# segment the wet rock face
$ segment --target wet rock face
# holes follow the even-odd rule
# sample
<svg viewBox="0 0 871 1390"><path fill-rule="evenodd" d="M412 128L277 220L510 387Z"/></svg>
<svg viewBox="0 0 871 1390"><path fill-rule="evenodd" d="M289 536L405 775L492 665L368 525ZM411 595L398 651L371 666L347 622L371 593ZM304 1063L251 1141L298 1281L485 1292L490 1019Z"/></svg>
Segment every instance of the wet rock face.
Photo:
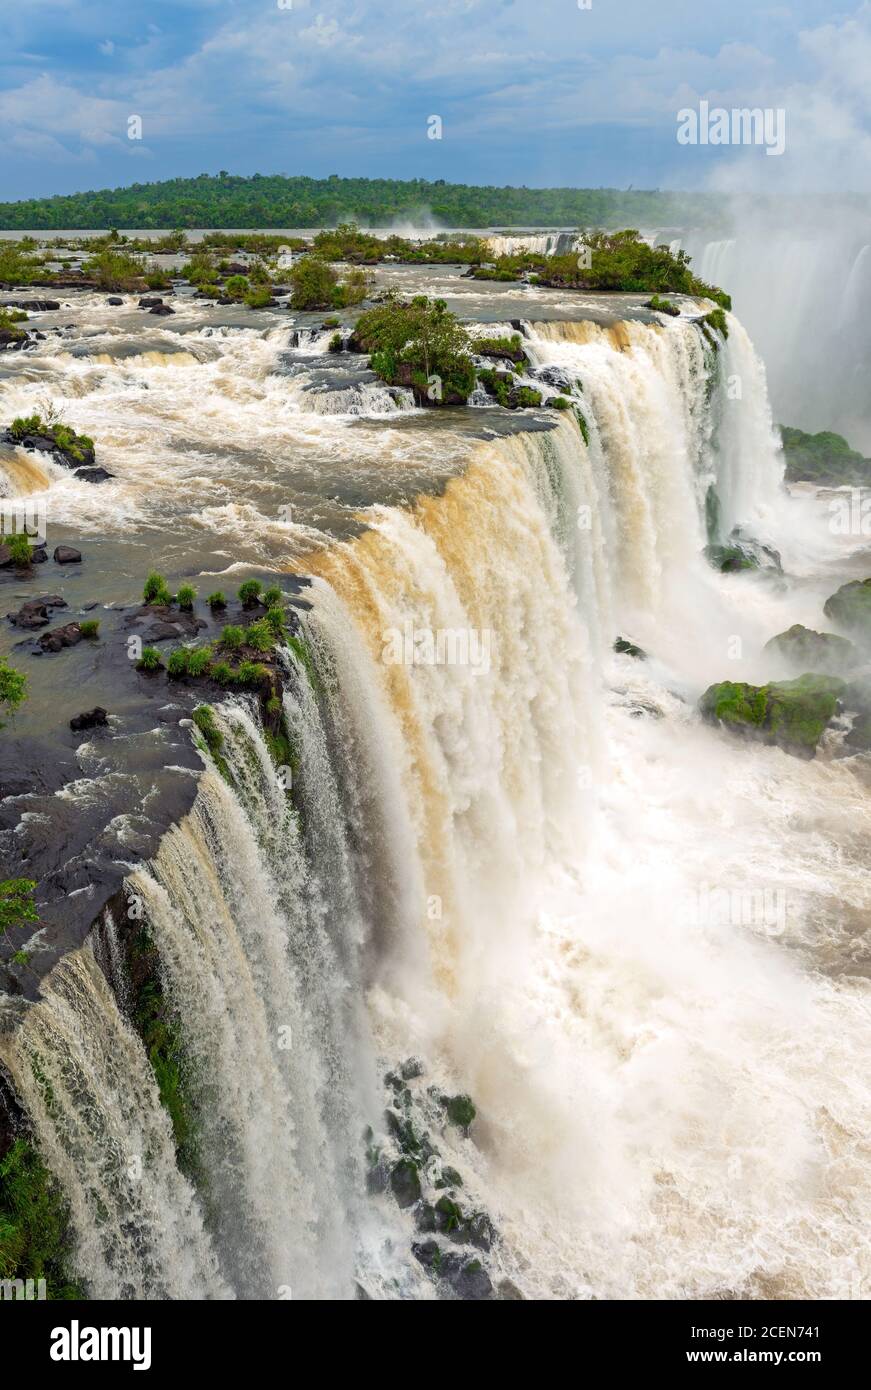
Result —
<svg viewBox="0 0 871 1390"><path fill-rule="evenodd" d="M705 720L737 733L780 748L796 756L812 758L826 728L838 710L840 697L846 688L842 680L827 675L807 674L793 681L775 682L759 687L740 682L723 682L709 687L699 702L700 711Z"/></svg>
<svg viewBox="0 0 871 1390"><path fill-rule="evenodd" d="M59 652L65 648L77 645L82 639L81 627L77 622L72 622L42 635L38 640L38 646L45 652Z"/></svg>
<svg viewBox="0 0 871 1390"><path fill-rule="evenodd" d="M798 672L817 671L833 674L841 674L856 664L858 653L853 643L847 639L831 633L819 632L809 629L799 623L782 633L778 634L766 643L765 650L780 658Z"/></svg>
<svg viewBox="0 0 871 1390"><path fill-rule="evenodd" d="M26 601L17 612L11 612L7 614L9 620L13 625L25 630L34 630L48 625L50 618L50 610L67 607L67 601L60 595L45 595Z"/></svg>
<svg viewBox="0 0 871 1390"><path fill-rule="evenodd" d="M73 547L65 545L58 545L53 552L53 558L57 564L77 563L82 561L82 553L77 549ZM104 470L90 470L94 472L99 472Z"/></svg>
<svg viewBox="0 0 871 1390"><path fill-rule="evenodd" d="M108 725L108 711L98 706L73 718L69 721L71 730L78 732L88 730L97 727Z"/></svg>

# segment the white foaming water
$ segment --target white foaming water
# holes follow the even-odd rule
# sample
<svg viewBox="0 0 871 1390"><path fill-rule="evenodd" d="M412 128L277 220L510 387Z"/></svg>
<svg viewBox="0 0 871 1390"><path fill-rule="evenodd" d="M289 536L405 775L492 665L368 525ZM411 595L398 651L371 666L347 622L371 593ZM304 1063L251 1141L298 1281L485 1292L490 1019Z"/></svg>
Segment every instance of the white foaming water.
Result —
<svg viewBox="0 0 871 1390"><path fill-rule="evenodd" d="M319 553L305 623L317 681L292 652L293 691L285 698L305 821L300 829L280 790L259 727L242 706L217 712L236 792L212 770L204 778L191 815L167 835L150 871L134 875L161 958L161 977L191 1057L200 1117L205 1217L170 1161L152 1174L179 1229L198 1232L184 1274L203 1296L270 1292L288 1283L314 1296L347 1297L360 1275L377 1296L425 1296L405 1221L388 1198L364 1199L360 1132L368 1119L377 1132L376 1058L423 1056L435 1087L469 1093L479 1108L472 1139L445 1139L443 1149L501 1236L491 1258L528 1296L668 1298L856 1296L868 1274L868 1005L861 934L870 907L867 847L871 815L864 759L821 752L813 763L733 740L703 725L693 710L699 691L712 680L765 673L764 642L816 602L763 575L722 576L701 555L708 484L715 478L730 522L785 537L795 516L808 517L781 489L763 376L738 323L716 356L692 325L531 324L526 341L535 362L559 366L579 382L589 447L567 415L554 428L477 445L464 475L407 511L377 508L363 537ZM76 1196L95 1162L86 1145L67 1159L45 1106L37 1126L86 1236L92 1210ZM388 660L408 632L434 631L478 653L478 661ZM42 1028L58 1009L59 976L25 1022L59 1070L57 1034ZM767 895L778 911L725 918L710 906L721 891ZM105 1234L88 1242L80 1232L83 1273L104 1288ZM130 1287L149 1287L155 1260L148 1244L125 1275ZM618 630L643 644L646 664L611 654ZM132 1122L111 1089L99 1112L120 1133ZM726 385L739 374L747 413L729 421ZM140 1047L136 1091L157 1100ZM730 640L744 641L744 660L731 660ZM295 1045L275 1046L283 1026Z"/></svg>

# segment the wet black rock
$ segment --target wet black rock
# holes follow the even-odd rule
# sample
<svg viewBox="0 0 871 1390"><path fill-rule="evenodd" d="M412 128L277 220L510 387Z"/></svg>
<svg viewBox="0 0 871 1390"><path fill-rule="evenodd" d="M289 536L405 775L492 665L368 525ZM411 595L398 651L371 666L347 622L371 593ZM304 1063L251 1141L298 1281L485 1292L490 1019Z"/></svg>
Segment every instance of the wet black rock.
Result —
<svg viewBox="0 0 871 1390"><path fill-rule="evenodd" d="M66 545L58 545L53 552L53 558L56 563L60 564L77 563L81 562L82 558L81 552L76 548Z"/></svg>
<svg viewBox="0 0 871 1390"><path fill-rule="evenodd" d="M161 296L147 296L139 298L138 305L139 309L150 309L162 305L164 301Z"/></svg>
<svg viewBox="0 0 871 1390"><path fill-rule="evenodd" d="M123 304L123 299L119 296L110 296L107 301L108 304L115 307L122 306Z"/></svg>
<svg viewBox="0 0 871 1390"><path fill-rule="evenodd" d="M76 622L72 622L42 635L38 640L38 645L44 652L58 652L66 648L77 645L82 639L80 625Z"/></svg>
<svg viewBox="0 0 871 1390"><path fill-rule="evenodd" d="M83 467L75 470L76 476L85 481L96 484L106 481L115 476L103 467Z"/></svg>
<svg viewBox="0 0 871 1390"><path fill-rule="evenodd" d="M390 1174L390 1188L397 1203L400 1208L406 1208L411 1206L421 1198L421 1183L417 1164L411 1160L403 1158L395 1163Z"/></svg>
<svg viewBox="0 0 871 1390"><path fill-rule="evenodd" d="M128 616L125 620L125 626L129 628L145 627L142 636L148 644L162 641L196 636L199 631L207 626L205 621L196 617L191 613L183 612L164 605L143 605L137 612Z"/></svg>
<svg viewBox="0 0 871 1390"><path fill-rule="evenodd" d="M175 315L175 311L171 306L161 303L156 305L154 305L150 310L151 315L163 316Z"/></svg>
<svg viewBox="0 0 871 1390"><path fill-rule="evenodd" d="M46 595L26 601L18 611L7 615L12 624L24 630L32 630L47 625L50 620L50 610L56 608L63 608L67 606L66 600L58 595Z"/></svg>
<svg viewBox="0 0 871 1390"><path fill-rule="evenodd" d="M59 310L61 306L60 302L46 299L36 299L34 300L4 300L1 307L7 309L11 308L34 312L46 312Z"/></svg>
<svg viewBox="0 0 871 1390"><path fill-rule="evenodd" d="M76 716L69 721L71 730L77 732L91 729L97 727L108 725L108 711L98 706Z"/></svg>
<svg viewBox="0 0 871 1390"><path fill-rule="evenodd" d="M644 650L622 636L618 636L615 640L613 646L614 651L640 660L645 660L647 655Z"/></svg>
<svg viewBox="0 0 871 1390"><path fill-rule="evenodd" d="M493 1298L493 1287L489 1276L480 1261L451 1252L444 1252L435 1240L414 1244L412 1248L414 1255L425 1268L449 1285L458 1298L468 1301L484 1301Z"/></svg>

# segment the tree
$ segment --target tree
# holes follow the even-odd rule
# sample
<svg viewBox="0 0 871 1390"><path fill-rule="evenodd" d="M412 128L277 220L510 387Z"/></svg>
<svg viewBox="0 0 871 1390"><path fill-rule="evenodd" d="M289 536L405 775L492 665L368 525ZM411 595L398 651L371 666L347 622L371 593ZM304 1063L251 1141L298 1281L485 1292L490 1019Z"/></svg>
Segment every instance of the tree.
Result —
<svg viewBox="0 0 871 1390"><path fill-rule="evenodd" d="M27 879L11 879L0 882L0 934L4 934L11 928L23 927L30 923L38 921L38 915L33 899L36 883Z"/></svg>
<svg viewBox="0 0 871 1390"><path fill-rule="evenodd" d="M26 676L15 668L10 666L5 658L0 657L0 710L8 714L13 714L26 697ZM0 728L5 727L0 720Z"/></svg>
<svg viewBox="0 0 871 1390"><path fill-rule="evenodd" d="M293 287L291 301L291 308L303 310L309 309L313 310L333 307L333 298L338 282L337 274L329 264L313 256L307 254L291 269L290 278Z"/></svg>

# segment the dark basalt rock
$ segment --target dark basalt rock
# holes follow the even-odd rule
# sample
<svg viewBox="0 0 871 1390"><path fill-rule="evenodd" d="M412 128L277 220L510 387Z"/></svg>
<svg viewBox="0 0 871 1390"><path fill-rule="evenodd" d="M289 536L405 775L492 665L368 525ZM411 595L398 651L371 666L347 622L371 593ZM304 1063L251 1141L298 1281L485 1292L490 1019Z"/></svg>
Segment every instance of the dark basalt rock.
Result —
<svg viewBox="0 0 871 1390"><path fill-rule="evenodd" d="M818 744L828 724L838 711L839 701L846 689L844 681L832 676L808 673L795 680L773 683L759 687L740 682L722 682L708 688L700 699L699 708L704 719L736 733L779 747L791 754L808 759L813 758Z"/></svg>
<svg viewBox="0 0 871 1390"><path fill-rule="evenodd" d="M571 395L574 383L567 373L555 366L548 365L537 369L530 369L528 374L567 395Z"/></svg>
<svg viewBox="0 0 871 1390"><path fill-rule="evenodd" d="M139 309L152 309L163 304L163 299L159 296L147 296L139 298L138 305Z"/></svg>
<svg viewBox="0 0 871 1390"><path fill-rule="evenodd" d="M142 636L147 644L174 639L192 637L207 626L205 621L189 613L161 605L144 605L139 611L125 618L125 627L132 628L149 624Z"/></svg>
<svg viewBox="0 0 871 1390"><path fill-rule="evenodd" d="M121 297L117 296L109 296L107 302L108 304L115 307L122 306L124 301Z"/></svg>
<svg viewBox="0 0 871 1390"><path fill-rule="evenodd" d="M149 310L152 315L163 316L167 316L175 314L176 311L169 305L161 303L154 306Z"/></svg>
<svg viewBox="0 0 871 1390"><path fill-rule="evenodd" d="M77 645L82 639L81 629L77 622L73 622L42 635L38 640L38 645L44 652L57 652L65 648Z"/></svg>
<svg viewBox="0 0 871 1390"><path fill-rule="evenodd" d="M489 1275L478 1260L471 1260L452 1252L445 1252L435 1240L412 1245L413 1254L425 1268L449 1285L458 1298L468 1301L484 1301L493 1298L493 1287Z"/></svg>
<svg viewBox="0 0 871 1390"><path fill-rule="evenodd" d="M641 660L646 660L647 656L646 652L635 644L619 635L614 642L613 647L613 651Z"/></svg>
<svg viewBox="0 0 871 1390"><path fill-rule="evenodd" d="M116 476L102 467L82 467L75 470L76 476L85 481L93 484L97 484L108 480Z"/></svg>
<svg viewBox="0 0 871 1390"><path fill-rule="evenodd" d="M81 562L82 558L81 552L76 548L66 545L58 545L53 552L53 558L56 563L60 564L77 563Z"/></svg>
<svg viewBox="0 0 871 1390"><path fill-rule="evenodd" d="M858 640L867 645L871 640L871 578L846 583L827 599L823 608L824 615L851 633Z"/></svg>
<svg viewBox="0 0 871 1390"><path fill-rule="evenodd" d="M77 732L91 729L95 727L106 726L108 722L108 712L98 705L91 710L82 713L69 721L71 730Z"/></svg>
<svg viewBox="0 0 871 1390"><path fill-rule="evenodd" d="M52 434L30 434L17 439L8 428L0 434L0 442L13 446L18 446L30 451L50 454L56 463L71 469L80 475L91 469L95 462L95 451L91 446L79 445L76 453L60 447Z"/></svg>
<svg viewBox="0 0 871 1390"><path fill-rule="evenodd" d="M807 628L800 624L795 624L788 630L775 636L766 643L765 650L779 656L796 670L802 672L811 670L840 675L851 666L856 664L857 653L854 644L847 639L834 634L818 632Z"/></svg>
<svg viewBox="0 0 871 1390"><path fill-rule="evenodd" d="M61 306L60 302L47 299L37 299L35 300L5 300L0 307L8 309L12 308L32 312L46 312L59 310Z"/></svg>
<svg viewBox="0 0 871 1390"><path fill-rule="evenodd" d="M17 612L6 614L13 625L25 630L32 630L47 625L50 620L49 609L68 607L66 601L60 595L48 595L26 601Z"/></svg>
<svg viewBox="0 0 871 1390"><path fill-rule="evenodd" d="M421 1198L421 1183L417 1164L412 1160L404 1158L397 1161L390 1172L390 1188L397 1203L400 1208L410 1207Z"/></svg>

